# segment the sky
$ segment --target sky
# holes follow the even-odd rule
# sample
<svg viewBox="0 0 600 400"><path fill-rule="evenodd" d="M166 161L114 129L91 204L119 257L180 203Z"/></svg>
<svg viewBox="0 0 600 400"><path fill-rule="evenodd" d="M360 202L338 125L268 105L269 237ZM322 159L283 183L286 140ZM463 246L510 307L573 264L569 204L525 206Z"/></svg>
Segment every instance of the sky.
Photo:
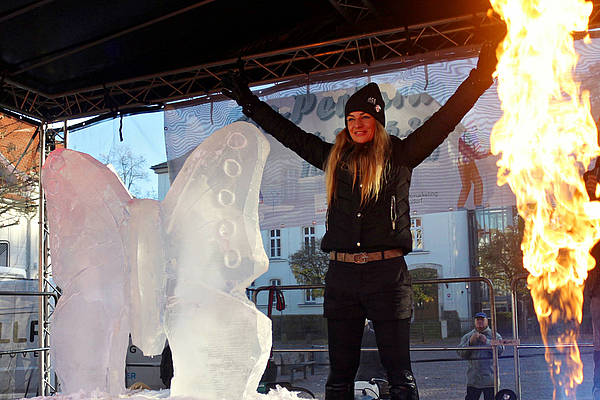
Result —
<svg viewBox="0 0 600 400"><path fill-rule="evenodd" d="M108 154L112 148L124 144L130 147L133 153L137 156L141 155L145 158L149 181L138 184L143 193L154 191L158 193L157 184L157 175L149 167L166 161L166 155L164 135L164 112L158 112L127 116L123 117L123 142L120 142L119 135L120 118L107 120L97 124L69 133L67 143L67 148L89 154L99 160L103 154Z"/></svg>

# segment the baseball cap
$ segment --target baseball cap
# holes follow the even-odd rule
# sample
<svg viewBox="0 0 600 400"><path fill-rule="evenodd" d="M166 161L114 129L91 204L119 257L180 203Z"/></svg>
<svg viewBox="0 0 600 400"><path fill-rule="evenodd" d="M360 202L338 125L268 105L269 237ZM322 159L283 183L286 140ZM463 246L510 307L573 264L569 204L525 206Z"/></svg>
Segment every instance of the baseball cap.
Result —
<svg viewBox="0 0 600 400"><path fill-rule="evenodd" d="M486 313L482 312L479 312L475 314L475 318L487 318L487 317Z"/></svg>

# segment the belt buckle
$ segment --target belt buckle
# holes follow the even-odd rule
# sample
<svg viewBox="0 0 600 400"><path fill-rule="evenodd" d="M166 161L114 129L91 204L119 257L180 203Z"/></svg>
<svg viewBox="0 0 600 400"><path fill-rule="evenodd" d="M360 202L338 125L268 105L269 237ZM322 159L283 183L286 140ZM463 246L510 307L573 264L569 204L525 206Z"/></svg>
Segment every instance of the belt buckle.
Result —
<svg viewBox="0 0 600 400"><path fill-rule="evenodd" d="M368 262L368 254L365 252L361 252L363 253L357 253L353 255L353 262L359 264L364 264Z"/></svg>

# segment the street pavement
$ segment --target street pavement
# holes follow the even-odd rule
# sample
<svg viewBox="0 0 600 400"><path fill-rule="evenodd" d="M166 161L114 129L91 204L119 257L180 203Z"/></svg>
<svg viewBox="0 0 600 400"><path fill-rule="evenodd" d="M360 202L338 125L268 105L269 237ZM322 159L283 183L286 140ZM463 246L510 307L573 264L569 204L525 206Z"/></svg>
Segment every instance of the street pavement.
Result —
<svg viewBox="0 0 600 400"><path fill-rule="evenodd" d="M466 374L467 362L458 358L455 350L437 351L412 351L413 371L417 380L421 400L463 400L466 393ZM553 400L553 386L544 356L544 349L520 349L520 370L521 400ZM318 399L323 400L328 368L325 364L315 368L315 375L307 374L307 379L302 379L302 374L296 374L293 385L310 389ZM582 347L581 352L584 371L584 380L577 390L577 400L592 400L593 352L591 347ZM512 347L508 346L499 361L500 379L499 389L507 388L515 391L515 368ZM412 348L433 347L455 347L459 339L449 339L443 342L425 344L421 343L413 344ZM289 376L280 376L277 380L289 382ZM583 342L590 344L591 339Z"/></svg>

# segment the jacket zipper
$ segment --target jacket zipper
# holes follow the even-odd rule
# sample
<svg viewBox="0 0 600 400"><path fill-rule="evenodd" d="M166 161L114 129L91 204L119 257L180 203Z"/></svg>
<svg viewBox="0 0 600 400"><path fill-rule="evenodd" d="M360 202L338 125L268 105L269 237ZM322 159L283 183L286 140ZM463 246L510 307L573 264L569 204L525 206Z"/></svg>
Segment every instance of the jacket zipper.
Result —
<svg viewBox="0 0 600 400"><path fill-rule="evenodd" d="M390 210L390 215L392 227L392 230L395 231L396 229L396 207L395 202L396 204L395 195L392 195L391 199Z"/></svg>

